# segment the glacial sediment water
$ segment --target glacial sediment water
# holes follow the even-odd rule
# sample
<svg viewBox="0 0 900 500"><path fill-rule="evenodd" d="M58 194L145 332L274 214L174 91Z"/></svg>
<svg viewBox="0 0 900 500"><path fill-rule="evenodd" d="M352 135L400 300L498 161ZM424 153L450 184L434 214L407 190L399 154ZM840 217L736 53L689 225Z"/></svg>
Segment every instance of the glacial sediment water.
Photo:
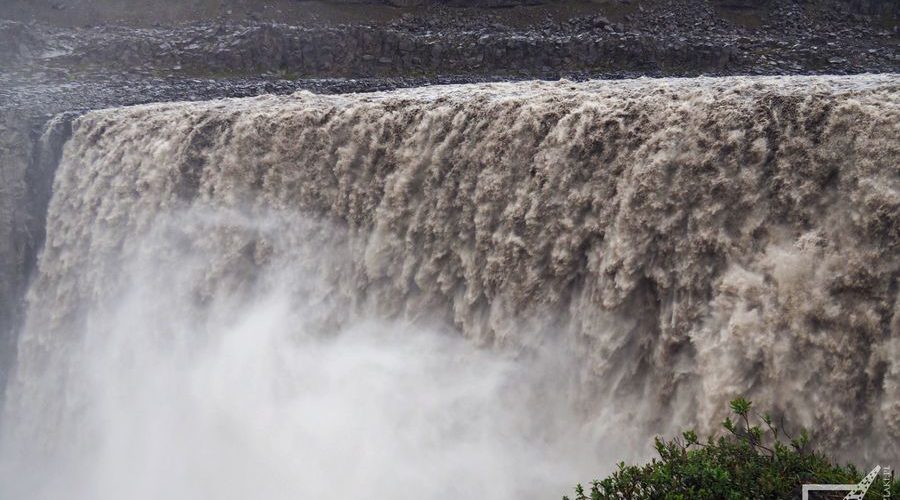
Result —
<svg viewBox="0 0 900 500"><path fill-rule="evenodd" d="M148 105L91 112L75 120L54 181L38 274L31 286L15 374L8 388L0 452L0 491L39 498L261 498L296 498L360 492L376 498L542 498L562 495L573 482L590 480L618 461L649 456L651 436L693 428L702 434L716 430L731 398L741 395L813 431L821 448L863 464L900 454L900 76L863 75L848 77L751 77L461 85L335 96L300 93L289 96Z"/></svg>

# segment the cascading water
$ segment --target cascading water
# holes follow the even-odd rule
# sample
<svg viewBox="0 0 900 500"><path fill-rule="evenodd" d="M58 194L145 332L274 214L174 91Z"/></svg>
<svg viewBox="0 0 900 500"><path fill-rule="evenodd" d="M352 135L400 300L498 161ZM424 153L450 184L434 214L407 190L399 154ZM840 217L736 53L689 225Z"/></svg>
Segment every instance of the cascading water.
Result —
<svg viewBox="0 0 900 500"><path fill-rule="evenodd" d="M682 429L714 430L728 399L742 394L815 430L822 446L859 461L900 453L900 295L897 284L900 267L900 79L894 75L852 77L723 78L467 85L328 97L312 95L153 105L93 112L77 119L56 176L38 277L32 285L15 377L8 389L0 455L0 496L19 498L288 498L359 494L380 498L545 498L599 474L615 461L649 454L648 438Z"/></svg>

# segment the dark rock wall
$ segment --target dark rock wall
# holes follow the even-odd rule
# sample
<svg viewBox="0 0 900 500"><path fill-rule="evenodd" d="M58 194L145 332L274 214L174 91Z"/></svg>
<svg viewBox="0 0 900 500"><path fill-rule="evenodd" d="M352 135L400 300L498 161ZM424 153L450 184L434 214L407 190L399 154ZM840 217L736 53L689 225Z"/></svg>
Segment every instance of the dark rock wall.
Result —
<svg viewBox="0 0 900 500"><path fill-rule="evenodd" d="M0 383L5 383L5 376L13 359L15 333L21 313L22 299L25 286L25 277L23 273L25 266L28 235L26 226L25 201L27 191L25 177L30 161L30 152L32 148L32 141L28 121L19 120L13 113L1 113L0 118L0 243Z"/></svg>
<svg viewBox="0 0 900 500"><path fill-rule="evenodd" d="M6 378L15 359L16 334L21 324L26 288L44 240L47 207L52 190L52 182L65 142L71 134L71 121L78 113L64 113L53 118L44 125L40 119L32 119L17 111L0 112L0 224L0 388L5 386ZM0 390L0 401L4 391Z"/></svg>

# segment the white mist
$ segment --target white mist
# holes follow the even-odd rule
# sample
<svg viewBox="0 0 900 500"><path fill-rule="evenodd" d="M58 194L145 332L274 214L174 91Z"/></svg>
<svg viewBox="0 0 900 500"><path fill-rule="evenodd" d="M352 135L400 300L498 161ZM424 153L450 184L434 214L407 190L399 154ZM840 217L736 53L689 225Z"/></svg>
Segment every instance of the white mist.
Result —
<svg viewBox="0 0 900 500"><path fill-rule="evenodd" d="M35 394L20 395L8 410L0 474L0 498L98 500L296 499L356 496L379 499L505 499L554 498L601 471L595 445L581 427L566 398L565 377L539 358L476 348L456 334L417 324L368 320L321 299L329 288L311 268L340 265L340 249L299 245L285 234L340 232L295 216L248 218L235 212L203 211L160 218L146 236L124 248L110 284L117 292L81 300L84 331L62 329L68 343L65 358L47 367L56 375L19 383L44 400L21 403ZM225 241L268 241L272 255L248 276Z"/></svg>

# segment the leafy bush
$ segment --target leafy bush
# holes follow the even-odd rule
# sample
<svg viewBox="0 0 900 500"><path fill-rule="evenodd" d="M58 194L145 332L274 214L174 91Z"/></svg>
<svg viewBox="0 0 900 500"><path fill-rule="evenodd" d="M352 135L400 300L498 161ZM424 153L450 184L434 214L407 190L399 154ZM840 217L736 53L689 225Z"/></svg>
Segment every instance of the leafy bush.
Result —
<svg viewBox="0 0 900 500"><path fill-rule="evenodd" d="M574 500L635 499L795 499L801 497L802 483L857 484L866 473L851 465L841 466L811 448L809 436L805 430L794 437L786 433L783 425L776 425L769 415L755 412L750 401L739 397L730 403L735 420L729 417L723 423L725 435L711 437L703 444L692 430L684 432L681 437L668 441L657 438L654 444L659 457L642 466L619 464L618 469L607 478L593 482L588 492L581 484L576 487ZM867 493L866 499L884 499L885 487L890 486L891 498L900 498L900 479L885 485L880 474ZM816 498L842 498L847 493L816 493Z"/></svg>

